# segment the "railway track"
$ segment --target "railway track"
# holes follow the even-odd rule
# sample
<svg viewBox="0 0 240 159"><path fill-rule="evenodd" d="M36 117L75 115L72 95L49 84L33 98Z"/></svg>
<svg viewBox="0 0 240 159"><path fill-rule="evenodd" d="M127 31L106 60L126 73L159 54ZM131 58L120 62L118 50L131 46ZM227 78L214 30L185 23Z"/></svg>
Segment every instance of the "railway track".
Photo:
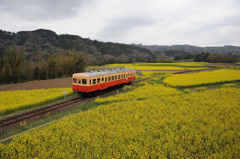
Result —
<svg viewBox="0 0 240 159"><path fill-rule="evenodd" d="M71 99L70 100L64 101L63 102L50 105L42 107L32 110L19 114L7 117L0 120L0 128L1 128L17 123L39 115L45 114L47 113L55 110L69 105L74 104L79 102L79 97Z"/></svg>
<svg viewBox="0 0 240 159"><path fill-rule="evenodd" d="M2 133L10 130L19 126L22 122L39 119L46 117L48 113L52 113L68 107L70 107L76 104L84 104L91 101L95 99L96 97L81 98L80 96L75 98L74 98L61 102L38 108L28 111L15 115L10 116L5 118L0 119L0 133ZM104 91L104 93L99 95L101 97L102 97L113 94L113 92L117 92L115 91L122 88L117 87L119 88L115 88ZM144 78L144 79L132 81L135 83L140 82L151 78Z"/></svg>

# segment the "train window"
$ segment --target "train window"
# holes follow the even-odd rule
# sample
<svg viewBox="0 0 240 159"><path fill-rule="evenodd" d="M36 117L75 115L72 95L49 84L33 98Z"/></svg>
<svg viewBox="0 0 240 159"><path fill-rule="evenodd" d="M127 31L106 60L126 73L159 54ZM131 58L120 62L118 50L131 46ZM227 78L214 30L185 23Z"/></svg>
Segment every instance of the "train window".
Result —
<svg viewBox="0 0 240 159"><path fill-rule="evenodd" d="M128 78L130 75L130 73L128 73Z"/></svg>
<svg viewBox="0 0 240 159"><path fill-rule="evenodd" d="M82 79L82 84L87 84L87 80L86 79Z"/></svg>
<svg viewBox="0 0 240 159"><path fill-rule="evenodd" d="M77 83L77 78L73 78L73 83Z"/></svg>
<svg viewBox="0 0 240 159"><path fill-rule="evenodd" d="M105 77L105 82L107 82L107 77Z"/></svg>
<svg viewBox="0 0 240 159"><path fill-rule="evenodd" d="M117 80L117 75L115 75L115 80Z"/></svg>
<svg viewBox="0 0 240 159"><path fill-rule="evenodd" d="M123 78L123 74L121 74L121 78Z"/></svg>
<svg viewBox="0 0 240 159"><path fill-rule="evenodd" d="M98 78L97 81L97 83L100 83L100 78Z"/></svg>
<svg viewBox="0 0 240 159"><path fill-rule="evenodd" d="M126 74L124 74L124 79L126 76Z"/></svg>
<svg viewBox="0 0 240 159"><path fill-rule="evenodd" d="M112 76L112 80L114 80L114 76Z"/></svg>
<svg viewBox="0 0 240 159"><path fill-rule="evenodd" d="M81 84L81 79L79 79L78 82L78 84Z"/></svg>
<svg viewBox="0 0 240 159"><path fill-rule="evenodd" d="M109 75L108 80L109 81L111 81L111 77Z"/></svg>
<svg viewBox="0 0 240 159"><path fill-rule="evenodd" d="M118 75L118 79L120 79L120 75Z"/></svg>
<svg viewBox="0 0 240 159"><path fill-rule="evenodd" d="M104 81L104 77L102 77L102 81Z"/></svg>
<svg viewBox="0 0 240 159"><path fill-rule="evenodd" d="M96 84L96 79L93 79L93 84Z"/></svg>
<svg viewBox="0 0 240 159"><path fill-rule="evenodd" d="M91 80L89 80L89 85L91 85Z"/></svg>

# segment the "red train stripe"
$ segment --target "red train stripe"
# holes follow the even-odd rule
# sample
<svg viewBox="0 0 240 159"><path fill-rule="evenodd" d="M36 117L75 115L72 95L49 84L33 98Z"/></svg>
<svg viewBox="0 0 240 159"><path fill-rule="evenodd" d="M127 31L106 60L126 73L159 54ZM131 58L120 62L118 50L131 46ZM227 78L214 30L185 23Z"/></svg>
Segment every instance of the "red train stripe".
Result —
<svg viewBox="0 0 240 159"><path fill-rule="evenodd" d="M87 93L99 90L103 90L113 86L122 84L127 83L128 83L135 80L135 76L133 77L128 77L128 80L126 80L126 78L118 80L111 81L103 83L93 85L89 86L77 85L73 84L72 86L74 91L78 92L82 92Z"/></svg>

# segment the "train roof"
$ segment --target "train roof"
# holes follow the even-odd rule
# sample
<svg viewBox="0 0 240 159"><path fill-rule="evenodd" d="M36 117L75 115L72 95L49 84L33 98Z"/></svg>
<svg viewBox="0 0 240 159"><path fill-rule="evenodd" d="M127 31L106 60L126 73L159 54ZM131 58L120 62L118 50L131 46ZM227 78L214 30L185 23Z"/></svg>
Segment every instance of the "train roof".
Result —
<svg viewBox="0 0 240 159"><path fill-rule="evenodd" d="M115 68L117 69L112 69L108 70L104 69L106 70L92 71L88 72L78 73L73 74L73 76L78 77L92 77L105 75L112 74L120 73L125 72L136 71L135 69L125 68Z"/></svg>

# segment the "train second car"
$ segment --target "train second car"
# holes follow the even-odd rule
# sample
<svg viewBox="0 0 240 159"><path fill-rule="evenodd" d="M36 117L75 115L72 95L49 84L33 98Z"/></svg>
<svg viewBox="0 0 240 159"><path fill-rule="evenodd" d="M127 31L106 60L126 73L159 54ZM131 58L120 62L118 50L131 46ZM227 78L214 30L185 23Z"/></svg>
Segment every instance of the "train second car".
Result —
<svg viewBox="0 0 240 159"><path fill-rule="evenodd" d="M77 73L73 74L72 79L72 83L73 91L74 91L82 95L84 95L100 91L108 88L114 86L124 84L129 84L136 79L136 71L135 69L123 68L119 68L117 69L105 70L93 71L89 72Z"/></svg>

